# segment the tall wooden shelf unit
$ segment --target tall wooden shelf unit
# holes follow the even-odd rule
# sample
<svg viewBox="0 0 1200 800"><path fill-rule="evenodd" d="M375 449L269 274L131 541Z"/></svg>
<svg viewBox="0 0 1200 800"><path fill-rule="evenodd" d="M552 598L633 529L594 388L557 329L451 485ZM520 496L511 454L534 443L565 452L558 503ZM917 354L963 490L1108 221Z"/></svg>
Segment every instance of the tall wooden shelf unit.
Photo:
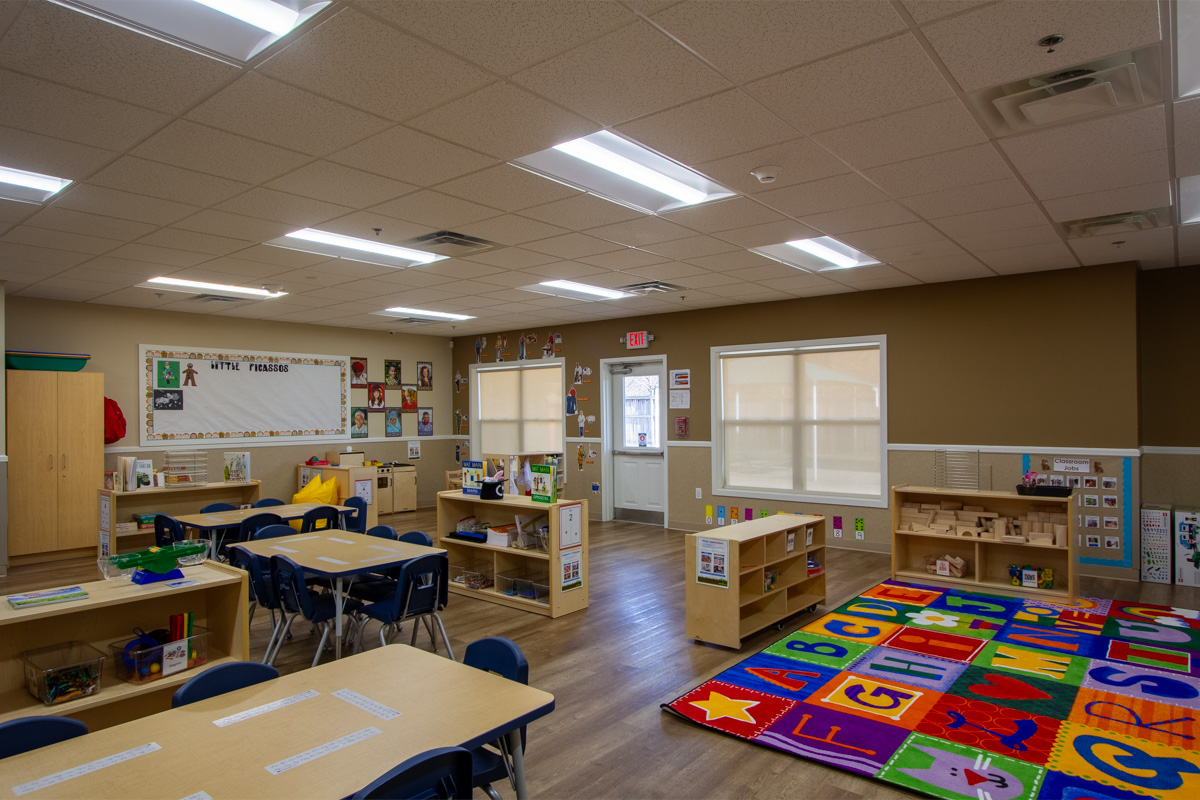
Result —
<svg viewBox="0 0 1200 800"><path fill-rule="evenodd" d="M248 654L248 617L247 575L243 570L206 560L202 565L183 568L184 576L198 584L173 589L160 582L141 586L125 581L99 581L79 584L90 595L84 599L16 610L6 602L0 602L0 722L31 715L59 715L77 718L96 730L169 709L173 691L202 670L220 664L245 660ZM132 637L134 627L150 630L165 626L171 614L194 611L196 624L210 629L206 664L143 684L128 683L117 678L108 644ZM20 653L73 640L89 643L106 654L100 690L93 695L48 707L27 692Z"/></svg>
<svg viewBox="0 0 1200 800"><path fill-rule="evenodd" d="M561 500L554 504L536 503L527 497L506 495L502 500L487 500L455 490L439 492L437 498L438 546L445 548L452 566L481 561L491 563L493 575L523 569L548 572L549 592L546 603L505 594L494 584L491 588L475 590L451 582L450 592L524 610L554 618L587 608L589 603L588 547L589 549L587 500ZM549 529L547 552L493 546L447 537L455 531L459 520L473 515L480 522L507 525L513 524L517 515L527 516L548 513ZM582 539L580 572L581 586L563 592L560 512L566 506L578 506Z"/></svg>
<svg viewBox="0 0 1200 800"><path fill-rule="evenodd" d="M742 639L796 614L815 609L816 605L825 603L826 588L825 563L825 520L822 516L782 514L688 535L685 544L685 570L686 634L689 638L733 648L740 648ZM700 538L728 541L728 588L697 582L697 551ZM809 576L808 558L812 554L821 565L820 571ZM766 588L767 573L777 572L774 588ZM788 549L789 534L793 535L792 548Z"/></svg>
<svg viewBox="0 0 1200 800"><path fill-rule="evenodd" d="M1012 492L955 490L897 485L892 488L892 578L919 583L943 584L976 591L1009 593L1059 602L1072 602L1077 594L1077 578L1073 548L1077 536L1076 513L1073 506L1073 496L1063 498L1017 494ZM939 504L945 500L981 507L1005 517L1021 517L1030 512L1047 512L1066 515L1068 527L1067 546L1032 544L900 530L900 509L904 503ZM1052 568L1055 574L1054 589L1037 589L1011 585L1009 573L1010 564ZM948 554L969 561L967 574L959 578L928 573L925 568L925 557Z"/></svg>

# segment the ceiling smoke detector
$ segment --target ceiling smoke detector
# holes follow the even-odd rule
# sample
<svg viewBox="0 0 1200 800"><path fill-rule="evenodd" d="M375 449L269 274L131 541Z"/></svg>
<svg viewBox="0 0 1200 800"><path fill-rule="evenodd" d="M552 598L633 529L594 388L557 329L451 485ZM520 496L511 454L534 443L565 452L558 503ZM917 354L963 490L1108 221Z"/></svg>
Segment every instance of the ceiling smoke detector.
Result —
<svg viewBox="0 0 1200 800"><path fill-rule="evenodd" d="M782 167L778 165L764 165L756 168L750 171L750 174L763 184L769 184L776 181L780 172L782 171Z"/></svg>

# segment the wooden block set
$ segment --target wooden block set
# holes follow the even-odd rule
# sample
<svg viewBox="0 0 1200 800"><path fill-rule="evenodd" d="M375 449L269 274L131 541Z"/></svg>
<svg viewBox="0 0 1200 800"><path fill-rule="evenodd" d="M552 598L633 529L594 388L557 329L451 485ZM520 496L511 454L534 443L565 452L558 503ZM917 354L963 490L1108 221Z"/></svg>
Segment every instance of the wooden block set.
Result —
<svg viewBox="0 0 1200 800"><path fill-rule="evenodd" d="M900 509L898 530L902 531L956 537L986 539L1005 542L1063 547L1068 544L1068 519L1065 513L1030 510L1018 516L1005 516L976 505L966 505L958 501L944 500L938 503L904 503Z"/></svg>

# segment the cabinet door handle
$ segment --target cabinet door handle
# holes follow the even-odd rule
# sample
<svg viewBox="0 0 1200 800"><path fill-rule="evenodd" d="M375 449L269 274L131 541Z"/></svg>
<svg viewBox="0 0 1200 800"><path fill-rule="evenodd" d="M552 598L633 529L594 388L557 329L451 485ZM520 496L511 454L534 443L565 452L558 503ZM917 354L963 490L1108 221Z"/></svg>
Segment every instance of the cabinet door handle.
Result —
<svg viewBox="0 0 1200 800"><path fill-rule="evenodd" d="M53 453L49 454L49 468L51 471L54 469L53 464Z"/></svg>
<svg viewBox="0 0 1200 800"><path fill-rule="evenodd" d="M62 453L61 456L62 469L65 470L66 468L66 460L65 453Z"/></svg>

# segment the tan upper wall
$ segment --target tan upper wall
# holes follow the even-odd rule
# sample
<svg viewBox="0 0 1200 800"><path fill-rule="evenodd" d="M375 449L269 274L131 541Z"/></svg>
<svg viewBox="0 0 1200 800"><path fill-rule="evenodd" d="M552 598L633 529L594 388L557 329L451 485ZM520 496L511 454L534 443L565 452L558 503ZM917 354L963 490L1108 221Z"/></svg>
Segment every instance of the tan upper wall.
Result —
<svg viewBox="0 0 1200 800"><path fill-rule="evenodd" d="M1200 295L1200 267L1181 267L1140 273L1138 283L1138 318L1141 445L1152 446L1199 447L1200 443L1200 415L1195 412L1200 395L1200 370L1195 369L1200 351L1200 324L1197 320L1196 303Z"/></svg>
<svg viewBox="0 0 1200 800"><path fill-rule="evenodd" d="M710 440L710 346L886 334L888 351L888 439L893 443L1107 447L1137 447L1137 364L1136 267L1126 264L1029 274L588 323L555 328L564 338L559 349L570 371L576 362L593 369L593 382L580 391L579 409L600 419L598 360L631 355L667 353L668 369L692 369L691 409L669 415L690 415L691 440ZM455 339L454 364L465 379L475 357L474 336ZM644 328L656 337L647 350L627 351L618 339L624 332ZM538 358L548 330L529 328L538 337L528 354ZM509 331L508 360L516 360L518 331ZM495 361L495 334L489 334L483 361ZM455 408L466 411L467 392L454 396ZM589 427L588 436L599 437L599 422Z"/></svg>

